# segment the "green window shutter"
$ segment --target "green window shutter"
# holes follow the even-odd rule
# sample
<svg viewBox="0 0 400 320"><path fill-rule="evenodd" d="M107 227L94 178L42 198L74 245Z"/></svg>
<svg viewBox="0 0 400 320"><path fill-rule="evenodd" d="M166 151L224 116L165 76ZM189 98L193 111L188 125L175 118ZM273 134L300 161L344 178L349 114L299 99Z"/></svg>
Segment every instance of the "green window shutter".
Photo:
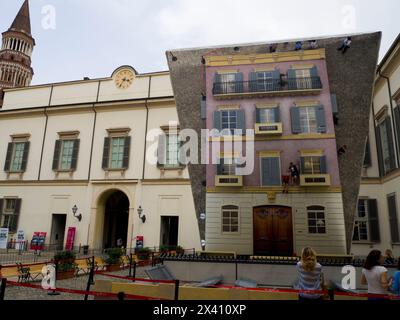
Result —
<svg viewBox="0 0 400 320"><path fill-rule="evenodd" d="M102 161L102 168L105 170L109 168L110 149L110 147L111 137L105 137L104 140L103 154Z"/></svg>
<svg viewBox="0 0 400 320"><path fill-rule="evenodd" d="M4 199L1 198L0 201L0 223L2 220L3 211L4 205ZM0 225L0 229L2 226L3 225Z"/></svg>
<svg viewBox="0 0 400 320"><path fill-rule="evenodd" d="M236 112L237 120L237 124L236 128L240 130L242 130L242 133L240 134L245 135L246 133L246 128L245 115L245 111L243 110L237 110Z"/></svg>
<svg viewBox="0 0 400 320"><path fill-rule="evenodd" d="M306 172L305 167L305 161L304 157L302 157L300 158L301 162L301 169L300 167L301 171L301 174L304 174L305 170Z"/></svg>
<svg viewBox="0 0 400 320"><path fill-rule="evenodd" d="M73 149L71 163L71 170L76 170L77 168L77 164L79 152L80 144L80 139L75 139L73 145Z"/></svg>
<svg viewBox="0 0 400 320"><path fill-rule="evenodd" d="M214 77L214 81L213 94L220 94L224 93L223 90L224 86L221 82L221 75L217 73L215 73Z"/></svg>
<svg viewBox="0 0 400 320"><path fill-rule="evenodd" d="M294 134L298 134L302 133L302 131L300 121L300 109L297 107L292 107L290 110L291 117L292 133Z"/></svg>
<svg viewBox="0 0 400 320"><path fill-rule="evenodd" d="M217 164L217 175L223 175L223 168L222 159L220 164Z"/></svg>
<svg viewBox="0 0 400 320"><path fill-rule="evenodd" d="M292 69L289 69L287 73L288 89L291 90L297 90L297 86L296 71Z"/></svg>
<svg viewBox="0 0 400 320"><path fill-rule="evenodd" d="M326 118L324 106L321 105L316 107L316 114L317 124L318 128L317 129L318 133L327 133Z"/></svg>
<svg viewBox="0 0 400 320"><path fill-rule="evenodd" d="M157 158L158 160L157 165L158 167L162 167L166 164L167 138L166 134L160 134L158 138Z"/></svg>
<svg viewBox="0 0 400 320"><path fill-rule="evenodd" d="M396 131L397 135L399 156L400 158L400 106L397 106L394 110L394 116L396 127Z"/></svg>
<svg viewBox="0 0 400 320"><path fill-rule="evenodd" d="M250 72L249 75L249 88L250 92L257 92L257 73L255 72Z"/></svg>
<svg viewBox="0 0 400 320"><path fill-rule="evenodd" d="M129 136L125 137L124 146L123 163L123 167L124 169L128 169L129 167L130 151L131 143L131 138L132 137Z"/></svg>
<svg viewBox="0 0 400 320"><path fill-rule="evenodd" d="M368 219L369 223L370 239L373 242L380 242L379 216L378 213L377 200L375 199L369 199L368 202Z"/></svg>
<svg viewBox="0 0 400 320"><path fill-rule="evenodd" d="M389 222L392 242L396 243L400 242L399 235L399 230L397 212L396 196L395 195L391 195L387 197L388 204L389 218Z"/></svg>
<svg viewBox="0 0 400 320"><path fill-rule="evenodd" d="M201 97L201 101L200 108L201 118L202 120L206 120L207 116L206 111L206 97Z"/></svg>
<svg viewBox="0 0 400 320"><path fill-rule="evenodd" d="M275 117L275 122L281 122L280 112L280 108L279 106L274 109Z"/></svg>
<svg viewBox="0 0 400 320"><path fill-rule="evenodd" d="M26 171L28 158L30 146L30 142L29 141L24 143L24 148L22 161L21 165L21 169L22 171Z"/></svg>
<svg viewBox="0 0 400 320"><path fill-rule="evenodd" d="M53 159L52 170L55 171L59 169L59 161L61 153L61 150L62 140L56 140L55 145Z"/></svg>
<svg viewBox="0 0 400 320"><path fill-rule="evenodd" d="M236 81L235 88L235 92L238 93L242 93L243 91L243 73L238 72L238 73L235 74L235 83Z"/></svg>
<svg viewBox="0 0 400 320"><path fill-rule="evenodd" d="M11 163L12 159L12 156L14 144L11 142L12 143L8 143L8 146L6 155L6 159L4 167L4 171L7 172L10 170Z"/></svg>
<svg viewBox="0 0 400 320"><path fill-rule="evenodd" d="M257 124L261 123L261 110L260 108L256 108L255 111L255 120Z"/></svg>
<svg viewBox="0 0 400 320"><path fill-rule="evenodd" d="M318 70L316 66L315 66L310 69L310 73L311 77L316 78L314 77L318 77Z"/></svg>
<svg viewBox="0 0 400 320"><path fill-rule="evenodd" d="M11 218L10 229L9 227L10 232L17 232L19 218L20 214L21 206L22 199L16 199L16 201L14 213Z"/></svg>
<svg viewBox="0 0 400 320"><path fill-rule="evenodd" d="M387 140L389 148L390 160L390 170L392 170L396 168L395 152L394 148L393 135L392 125L391 118L389 117L387 117L385 121L387 136Z"/></svg>
<svg viewBox="0 0 400 320"><path fill-rule="evenodd" d="M380 128L378 125L376 128L375 126L376 139L377 151L378 159L378 163L380 175L382 178L385 174L385 172L383 162L383 153L381 136L380 132Z"/></svg>
<svg viewBox="0 0 400 320"><path fill-rule="evenodd" d="M222 127L222 118L221 120L222 116L221 111L215 111L213 117L214 117L213 121L214 119L214 129L216 129L220 131L221 131Z"/></svg>
<svg viewBox="0 0 400 320"><path fill-rule="evenodd" d="M273 87L272 85L273 91L280 91L281 89L281 74L279 69L275 69L272 73L273 83Z"/></svg>
<svg viewBox="0 0 400 320"><path fill-rule="evenodd" d="M369 138L368 136L366 143L365 149L364 162L364 166L366 167L370 167L372 165L371 156L370 143Z"/></svg>
<svg viewBox="0 0 400 320"><path fill-rule="evenodd" d="M327 158L326 156L322 156L321 158L320 156L320 166L321 174L325 174L329 173L327 171Z"/></svg>
<svg viewBox="0 0 400 320"><path fill-rule="evenodd" d="M274 158L276 157L272 158L262 158L262 185L265 186L277 186L281 185L281 180L280 163L279 165L280 158Z"/></svg>

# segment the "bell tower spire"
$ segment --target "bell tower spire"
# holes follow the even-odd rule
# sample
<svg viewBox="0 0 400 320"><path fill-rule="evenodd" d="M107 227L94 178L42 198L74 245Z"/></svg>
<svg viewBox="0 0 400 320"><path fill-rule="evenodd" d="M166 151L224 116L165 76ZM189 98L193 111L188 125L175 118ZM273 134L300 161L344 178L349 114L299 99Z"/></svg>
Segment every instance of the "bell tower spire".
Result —
<svg viewBox="0 0 400 320"><path fill-rule="evenodd" d="M24 0L24 1L10 28L2 34L2 43L0 53L0 107L2 106L3 100L3 89L10 88L28 86L32 79L34 73L31 64L31 58L33 49L35 45L35 41L31 34L31 28L29 6L29 0Z"/></svg>

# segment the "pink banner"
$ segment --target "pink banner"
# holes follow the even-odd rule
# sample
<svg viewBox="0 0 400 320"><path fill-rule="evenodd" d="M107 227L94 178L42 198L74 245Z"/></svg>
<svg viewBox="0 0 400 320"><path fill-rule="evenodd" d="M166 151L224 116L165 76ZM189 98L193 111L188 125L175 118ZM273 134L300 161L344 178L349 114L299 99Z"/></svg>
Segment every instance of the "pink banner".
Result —
<svg viewBox="0 0 400 320"><path fill-rule="evenodd" d="M69 227L68 230L66 243L65 250L67 251L71 251L73 250L75 237L76 232L76 228L74 227Z"/></svg>

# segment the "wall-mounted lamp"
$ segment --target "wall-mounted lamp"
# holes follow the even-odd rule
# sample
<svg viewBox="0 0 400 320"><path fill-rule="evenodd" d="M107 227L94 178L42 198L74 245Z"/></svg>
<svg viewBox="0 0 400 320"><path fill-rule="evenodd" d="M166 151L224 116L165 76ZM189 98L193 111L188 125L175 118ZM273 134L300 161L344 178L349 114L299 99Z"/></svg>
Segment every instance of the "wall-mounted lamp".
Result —
<svg viewBox="0 0 400 320"><path fill-rule="evenodd" d="M143 210L141 206L139 206L137 210L139 217L142 221L144 224L146 221L146 217L143 213Z"/></svg>
<svg viewBox="0 0 400 320"><path fill-rule="evenodd" d="M78 215L76 214L78 210L78 208L75 204L73 208L72 209L72 210L74 217L78 219L79 221L79 223L82 219L82 214L78 214Z"/></svg>

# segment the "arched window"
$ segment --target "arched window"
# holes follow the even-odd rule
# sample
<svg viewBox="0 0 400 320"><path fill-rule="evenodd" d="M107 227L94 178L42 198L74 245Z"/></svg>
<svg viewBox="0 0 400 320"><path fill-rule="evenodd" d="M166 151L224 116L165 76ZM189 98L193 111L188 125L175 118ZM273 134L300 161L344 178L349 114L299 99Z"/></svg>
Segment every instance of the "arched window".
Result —
<svg viewBox="0 0 400 320"><path fill-rule="evenodd" d="M226 206L222 206L222 215L221 213L222 221L222 233L238 233L239 231L239 207L234 205L224 205Z"/></svg>
<svg viewBox="0 0 400 320"><path fill-rule="evenodd" d="M310 206L308 207L307 208L308 226L308 230L310 234L326 234L326 225L325 208L322 206Z"/></svg>

